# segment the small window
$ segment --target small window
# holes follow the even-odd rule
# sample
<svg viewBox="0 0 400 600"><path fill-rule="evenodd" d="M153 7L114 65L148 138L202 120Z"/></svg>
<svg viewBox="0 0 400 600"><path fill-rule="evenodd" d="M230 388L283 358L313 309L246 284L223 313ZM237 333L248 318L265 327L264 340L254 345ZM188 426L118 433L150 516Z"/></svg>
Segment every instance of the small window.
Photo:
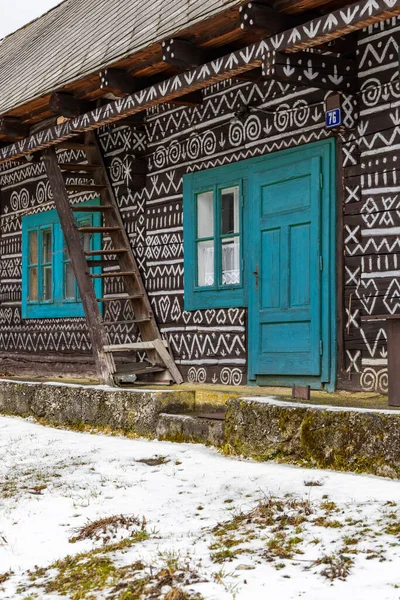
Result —
<svg viewBox="0 0 400 600"><path fill-rule="evenodd" d="M245 305L243 278L243 207L244 183L242 179L224 181L223 177L219 178L213 173L211 185L206 185L209 178L208 172L184 176L184 227L185 307L189 310L212 307L219 308Z"/></svg>
<svg viewBox="0 0 400 600"><path fill-rule="evenodd" d="M22 217L22 318L82 317L84 313L76 281L66 247L56 210ZM96 250L101 248L101 234L85 234L83 236L83 245L86 250ZM76 219L78 226L101 225L101 213L88 213ZM95 288L98 298L102 295L101 279L95 279ZM93 268L92 273L99 272L99 268ZM98 204L98 201L92 201L91 204Z"/></svg>

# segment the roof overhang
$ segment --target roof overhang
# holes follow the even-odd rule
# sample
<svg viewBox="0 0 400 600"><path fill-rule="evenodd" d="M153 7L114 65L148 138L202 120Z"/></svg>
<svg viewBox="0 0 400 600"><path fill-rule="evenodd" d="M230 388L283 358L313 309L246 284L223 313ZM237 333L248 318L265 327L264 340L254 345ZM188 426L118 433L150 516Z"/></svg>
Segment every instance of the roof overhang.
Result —
<svg viewBox="0 0 400 600"><path fill-rule="evenodd" d="M159 83L73 119L68 120L59 125L44 130L0 149L0 163L17 159L54 145L85 132L120 120L160 104L169 102L174 99L261 66L266 53L275 51L293 53L315 47L375 23L400 14L400 0L361 0L346 7L317 18L217 59L191 70L166 79Z"/></svg>

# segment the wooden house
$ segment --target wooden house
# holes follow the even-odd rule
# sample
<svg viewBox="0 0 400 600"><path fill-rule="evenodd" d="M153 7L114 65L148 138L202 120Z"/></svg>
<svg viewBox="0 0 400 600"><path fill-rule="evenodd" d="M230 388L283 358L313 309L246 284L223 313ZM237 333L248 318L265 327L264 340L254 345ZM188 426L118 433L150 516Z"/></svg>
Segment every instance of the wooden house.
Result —
<svg viewBox="0 0 400 600"><path fill-rule="evenodd" d="M400 306L400 98L398 44L400 37L400 0L361 0L349 5L343 0L201 0L144 1L140 0L66 0L52 10L0 42L0 371L6 375L96 375L104 383L135 375L146 380L234 385L279 385L306 384L317 389L388 390L388 334L395 347ZM400 360L389 350L389 361Z"/></svg>

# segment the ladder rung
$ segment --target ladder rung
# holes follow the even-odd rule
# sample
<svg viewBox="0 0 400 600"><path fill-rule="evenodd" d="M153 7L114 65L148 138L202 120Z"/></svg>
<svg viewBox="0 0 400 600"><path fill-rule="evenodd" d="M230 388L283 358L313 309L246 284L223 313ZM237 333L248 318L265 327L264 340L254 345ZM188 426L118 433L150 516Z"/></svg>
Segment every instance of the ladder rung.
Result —
<svg viewBox="0 0 400 600"><path fill-rule="evenodd" d="M147 322L151 321L151 317L147 315L147 317L124 321L108 321L103 322L103 325L110 326L112 326L120 324L124 325L125 324L134 324Z"/></svg>
<svg viewBox="0 0 400 600"><path fill-rule="evenodd" d="M118 254L127 253L128 251L127 249L119 248L121 249L100 250L95 250L85 251L85 255L88 257L93 256L103 256L114 255Z"/></svg>
<svg viewBox="0 0 400 600"><path fill-rule="evenodd" d="M112 259L104 260L95 260L91 259L93 260L87 260L88 265L91 267L110 267L119 266L119 262L116 260L110 260Z"/></svg>
<svg viewBox="0 0 400 600"><path fill-rule="evenodd" d="M154 342L150 341L140 342L131 343L120 345L110 345L104 346L104 352L122 352L126 351L145 350L150 350L154 349ZM168 347L168 343L166 341L162 341L165 347Z"/></svg>
<svg viewBox="0 0 400 600"><path fill-rule="evenodd" d="M92 172L97 170L101 168L100 165L85 164L73 163L59 163L59 166L62 171L67 172Z"/></svg>
<svg viewBox="0 0 400 600"><path fill-rule="evenodd" d="M99 205L95 206L87 205L71 205L73 212L103 212L107 211L112 210L114 211L115 209L113 205Z"/></svg>
<svg viewBox="0 0 400 600"><path fill-rule="evenodd" d="M69 192L100 192L106 188L107 187L103 185L87 184L74 184L70 183L72 184L67 184L65 187L68 193Z"/></svg>
<svg viewBox="0 0 400 600"><path fill-rule="evenodd" d="M97 232L102 233L116 231L121 231L120 227L116 226L97 226L99 227L93 226L86 226L82 227L78 227L78 231L84 233L95 233Z"/></svg>
<svg viewBox="0 0 400 600"><path fill-rule="evenodd" d="M124 277L136 276L138 273L138 271L118 271L114 272L111 272L95 274L91 274L90 277L93 278Z"/></svg>
<svg viewBox="0 0 400 600"><path fill-rule="evenodd" d="M136 300L144 298L144 294L134 294L136 295L118 296L110 296L98 298L96 299L100 302L124 301L129 300Z"/></svg>
<svg viewBox="0 0 400 600"><path fill-rule="evenodd" d="M161 372L166 370L166 366L155 365L151 365L147 363L126 363L128 364L117 365L117 369L113 376L127 375L131 374L133 375L149 373Z"/></svg>

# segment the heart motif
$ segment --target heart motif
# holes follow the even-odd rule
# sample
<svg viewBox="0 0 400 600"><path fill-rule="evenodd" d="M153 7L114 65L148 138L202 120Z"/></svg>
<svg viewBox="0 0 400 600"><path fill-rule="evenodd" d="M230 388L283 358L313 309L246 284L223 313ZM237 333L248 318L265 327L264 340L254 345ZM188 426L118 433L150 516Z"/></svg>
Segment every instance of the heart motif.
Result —
<svg viewBox="0 0 400 600"><path fill-rule="evenodd" d="M228 316L231 324L234 325L239 325L238 321L239 315L239 310L238 308L232 309L232 308L228 310Z"/></svg>
<svg viewBox="0 0 400 600"><path fill-rule="evenodd" d="M183 311L182 316L184 321L186 325L188 324L191 318L191 313L187 311Z"/></svg>
<svg viewBox="0 0 400 600"><path fill-rule="evenodd" d="M205 311L205 316L207 324L210 324L214 318L216 313L216 311L212 309L210 309Z"/></svg>

